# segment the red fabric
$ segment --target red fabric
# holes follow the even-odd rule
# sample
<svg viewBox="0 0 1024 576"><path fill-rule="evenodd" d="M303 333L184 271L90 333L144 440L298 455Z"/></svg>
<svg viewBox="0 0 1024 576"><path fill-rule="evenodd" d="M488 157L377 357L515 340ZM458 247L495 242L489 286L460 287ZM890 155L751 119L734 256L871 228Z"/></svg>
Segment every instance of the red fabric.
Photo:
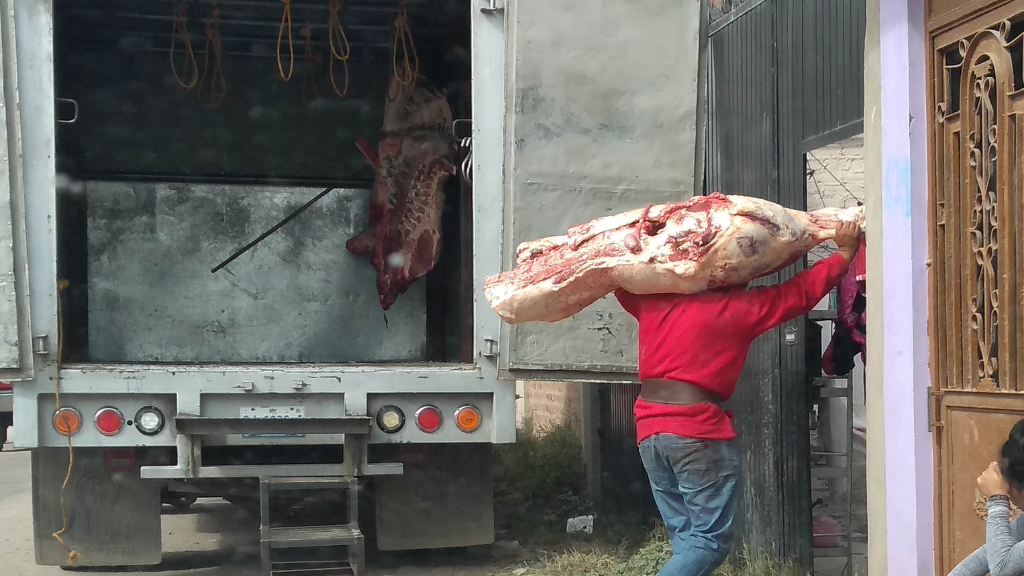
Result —
<svg viewBox="0 0 1024 576"><path fill-rule="evenodd" d="M660 378L692 383L715 393L725 400L732 395L750 346L756 337L772 328L807 313L836 285L849 266L837 253L782 284L750 288L740 287L712 290L693 295L635 295L621 289L614 292L622 307L639 321L639 380ZM654 434L669 433L700 439L730 439L737 436L732 424L732 413L710 404L681 406L651 403L638 399L634 407L638 442Z"/></svg>

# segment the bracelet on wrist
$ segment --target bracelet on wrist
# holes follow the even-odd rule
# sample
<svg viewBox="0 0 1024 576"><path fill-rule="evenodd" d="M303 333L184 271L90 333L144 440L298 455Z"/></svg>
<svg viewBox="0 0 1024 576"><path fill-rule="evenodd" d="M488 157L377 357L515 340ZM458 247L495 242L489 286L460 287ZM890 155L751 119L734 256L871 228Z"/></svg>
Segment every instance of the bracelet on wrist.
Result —
<svg viewBox="0 0 1024 576"><path fill-rule="evenodd" d="M994 494L989 496L987 500L989 505L997 504L1001 504L1009 507L1010 502L1008 495L1004 494Z"/></svg>

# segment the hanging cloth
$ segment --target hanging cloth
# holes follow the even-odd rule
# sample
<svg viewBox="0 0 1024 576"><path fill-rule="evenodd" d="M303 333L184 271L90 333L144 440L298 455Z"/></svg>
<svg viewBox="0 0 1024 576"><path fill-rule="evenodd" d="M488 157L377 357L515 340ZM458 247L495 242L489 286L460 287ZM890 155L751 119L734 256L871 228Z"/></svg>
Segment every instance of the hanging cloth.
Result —
<svg viewBox="0 0 1024 576"><path fill-rule="evenodd" d="M858 353L866 362L866 242L862 239L860 249L851 263L847 272L840 281L837 292L837 319L832 339L822 358L822 366L825 373L832 376L848 374L854 365L854 358Z"/></svg>

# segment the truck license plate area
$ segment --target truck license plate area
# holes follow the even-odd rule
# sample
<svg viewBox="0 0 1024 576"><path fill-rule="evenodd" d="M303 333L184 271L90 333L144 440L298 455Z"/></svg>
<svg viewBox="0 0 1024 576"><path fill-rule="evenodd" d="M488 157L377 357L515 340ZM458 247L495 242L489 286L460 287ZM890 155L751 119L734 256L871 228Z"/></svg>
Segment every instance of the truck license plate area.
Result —
<svg viewBox="0 0 1024 576"><path fill-rule="evenodd" d="M240 408L240 417L244 419L287 419L304 418L305 411L303 406L244 406ZM243 434L241 438L248 439L269 439L292 438L304 438L306 434Z"/></svg>

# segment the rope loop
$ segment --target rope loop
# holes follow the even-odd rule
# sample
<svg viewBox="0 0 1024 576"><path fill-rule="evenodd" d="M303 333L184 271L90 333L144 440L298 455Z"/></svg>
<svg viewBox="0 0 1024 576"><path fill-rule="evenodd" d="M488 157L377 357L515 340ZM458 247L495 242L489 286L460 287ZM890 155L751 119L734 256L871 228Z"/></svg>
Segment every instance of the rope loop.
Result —
<svg viewBox="0 0 1024 576"><path fill-rule="evenodd" d="M280 75L283 81L288 82L292 77L294 70L294 51L292 29L292 21L291 0L280 0L284 6L279 31L276 48L277 52L277 62ZM286 29L287 31L289 66L286 74L282 60L281 47Z"/></svg>
<svg viewBox="0 0 1024 576"><path fill-rule="evenodd" d="M195 86L198 80L198 68L187 26L186 4L180 0L176 0L174 4L173 29L169 51L171 71L179 85L187 92ZM176 45L179 38L182 42L185 59L184 69L179 73L175 60Z"/></svg>

